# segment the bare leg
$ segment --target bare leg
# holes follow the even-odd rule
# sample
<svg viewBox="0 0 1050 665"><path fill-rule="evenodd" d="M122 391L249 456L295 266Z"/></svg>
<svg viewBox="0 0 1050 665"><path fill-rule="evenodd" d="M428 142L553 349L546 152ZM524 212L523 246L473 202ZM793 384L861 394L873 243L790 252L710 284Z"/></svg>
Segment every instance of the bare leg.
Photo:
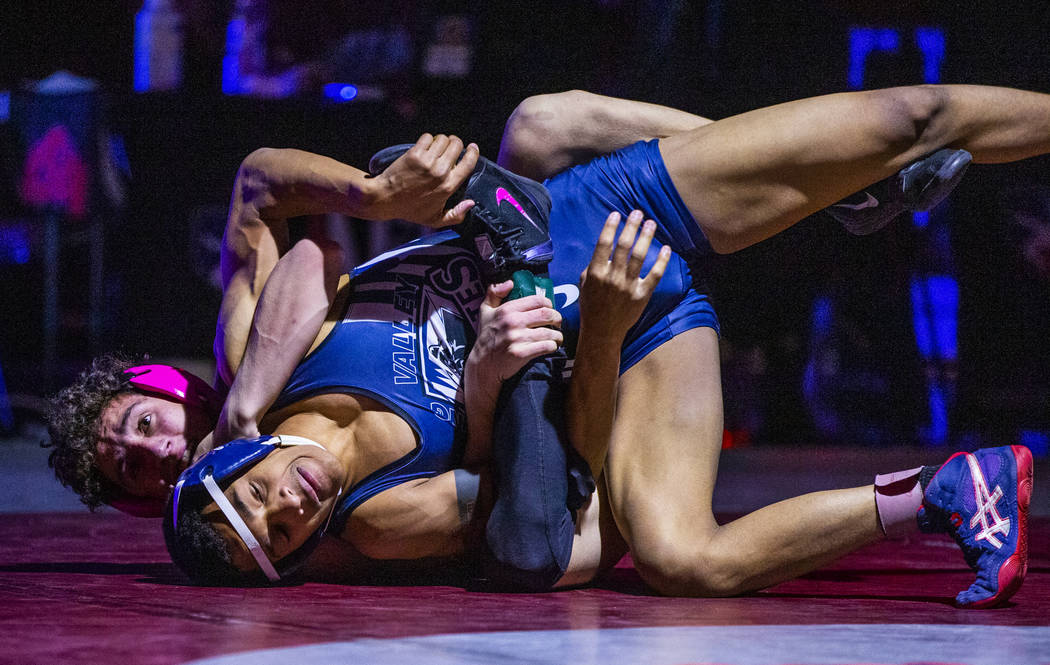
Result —
<svg viewBox="0 0 1050 665"><path fill-rule="evenodd" d="M1000 88L976 86L918 86L831 95L786 103L734 116L683 134L661 139L661 152L673 182L715 250L729 253L763 240L849 194L889 176L911 162L942 147L967 149L978 163L1011 161L1050 152L1050 95Z"/></svg>
<svg viewBox="0 0 1050 665"><path fill-rule="evenodd" d="M717 335L711 329L701 328L676 336L625 373L621 379L617 415L606 470L610 502L618 527L629 544L641 576L658 591L671 595L729 595L767 586L808 572L854 549L881 538L872 487L813 493L776 503L721 527L713 517L711 503L721 445L722 409Z"/></svg>
<svg viewBox="0 0 1050 665"><path fill-rule="evenodd" d="M709 119L659 105L604 96L577 90L560 93L532 96L522 101L508 119L501 142L498 163L512 171L540 181L572 166L643 140L665 137L689 131L711 123Z"/></svg>

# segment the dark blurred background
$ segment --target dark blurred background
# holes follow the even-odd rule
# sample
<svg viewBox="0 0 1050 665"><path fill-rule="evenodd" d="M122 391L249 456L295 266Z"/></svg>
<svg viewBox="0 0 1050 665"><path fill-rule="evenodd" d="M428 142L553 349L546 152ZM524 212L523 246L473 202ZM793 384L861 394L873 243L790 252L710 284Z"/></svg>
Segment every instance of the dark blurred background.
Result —
<svg viewBox="0 0 1050 665"><path fill-rule="evenodd" d="M13 1L0 8L0 265L0 371L0 429L13 430L34 417L41 398L75 375L97 351L116 350L197 364L209 363L219 292L216 285L217 245L236 167L257 146L299 147L364 167L371 152L427 131L457 133L495 157L506 116L528 95L576 88L664 104L714 118L796 98L845 90L927 82L997 84L1050 92L1050 8L1041 3L808 1L558 0L464 2L452 0L148 0ZM727 446L809 442L880 446L904 443L971 446L1021 440L1045 456L1050 425L1047 336L1050 331L1050 161L1037 159L1009 166L973 167L952 198L926 216L905 217L873 237L855 238L819 214L754 249L716 259L714 293L723 324ZM412 235L413 230L327 220L331 230L360 260ZM47 133L63 121L68 132Z"/></svg>

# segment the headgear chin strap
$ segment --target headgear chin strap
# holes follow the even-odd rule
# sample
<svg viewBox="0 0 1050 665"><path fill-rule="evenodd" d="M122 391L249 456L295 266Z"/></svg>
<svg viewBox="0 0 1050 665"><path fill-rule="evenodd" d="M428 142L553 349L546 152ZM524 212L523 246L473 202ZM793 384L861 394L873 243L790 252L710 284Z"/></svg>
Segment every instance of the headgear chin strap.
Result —
<svg viewBox="0 0 1050 665"><path fill-rule="evenodd" d="M220 489L211 474L206 474L202 479L204 485L208 492L244 543L269 581L275 582L280 580L280 576L277 572L255 537L233 506Z"/></svg>
<svg viewBox="0 0 1050 665"><path fill-rule="evenodd" d="M219 483L229 480L256 464L277 448L298 445L308 445L323 448L320 444L307 438L289 435L276 435L234 440L209 452L196 463L184 471L176 484L172 500L172 524L177 536L179 516L185 510L200 510L205 505L204 498L209 497L215 503L244 543L269 581L275 582L297 570L315 547L328 526L341 490L337 492L333 505L325 524L319 529L296 551L282 558L276 566L271 562L239 513L225 496Z"/></svg>
<svg viewBox="0 0 1050 665"><path fill-rule="evenodd" d="M180 403L201 408L214 420L218 418L223 402L221 395L204 380L189 372L177 367L160 364L134 366L124 371L128 383L138 391L170 399ZM162 517L165 503L163 499L147 497L139 497L124 492L109 501L110 505L128 514L139 517Z"/></svg>

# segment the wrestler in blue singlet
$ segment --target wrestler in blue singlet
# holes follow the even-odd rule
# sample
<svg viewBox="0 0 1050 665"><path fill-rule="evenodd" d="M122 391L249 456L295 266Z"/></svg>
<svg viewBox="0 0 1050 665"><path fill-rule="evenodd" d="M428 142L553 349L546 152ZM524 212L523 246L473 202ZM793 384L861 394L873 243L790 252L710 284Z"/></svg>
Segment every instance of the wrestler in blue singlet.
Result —
<svg viewBox="0 0 1050 665"><path fill-rule="evenodd" d="M333 530L340 531L352 509L377 493L411 479L434 476L456 467L462 453L460 420L464 409L457 395L465 361L476 337L479 309L486 291L473 253L454 232L444 230L377 257L355 270L349 286L352 290L340 321L320 346L303 360L274 405L274 410L321 393L342 392L365 395L381 403L412 425L419 442L417 449L347 490L333 518ZM588 264L606 216L614 209L626 214L637 207L658 222L657 243L670 243L676 252L642 317L626 336L620 371L626 370L653 349L682 331L701 326L717 327L717 320L708 299L694 288L694 266L710 249L671 183L658 152L656 141L638 144L559 174L546 183L553 199L550 228L556 254L550 268L570 359L574 353L579 321L577 285L580 273ZM652 247L646 265L654 263L659 245Z"/></svg>
<svg viewBox="0 0 1050 665"><path fill-rule="evenodd" d="M333 518L333 528L341 530L350 512L368 498L405 481L437 475L455 467L462 454L462 429L455 426L462 418L463 405L457 394L467 356L476 338L479 310L485 294L475 256L453 232L444 232L407 245L376 258L355 270L347 287L351 290L339 321L322 343L299 364L272 408L276 409L322 393L347 393L368 396L402 417L414 430L419 444L413 452L378 470L345 492Z"/></svg>
<svg viewBox="0 0 1050 665"><path fill-rule="evenodd" d="M674 186L659 153L658 140L638 143L559 173L545 182L552 198L550 232L554 246L554 258L549 270L558 296L556 304L565 319L562 328L570 357L575 356L575 345L579 324L579 310L575 305L580 274L588 265L606 218L612 210L620 212L624 217L637 208L658 224L643 270L648 271L656 259L662 244L669 244L675 252L662 279L640 319L628 332L621 356L621 374L651 351L681 332L698 327L711 327L718 331L718 321L704 286L704 261L713 251Z"/></svg>

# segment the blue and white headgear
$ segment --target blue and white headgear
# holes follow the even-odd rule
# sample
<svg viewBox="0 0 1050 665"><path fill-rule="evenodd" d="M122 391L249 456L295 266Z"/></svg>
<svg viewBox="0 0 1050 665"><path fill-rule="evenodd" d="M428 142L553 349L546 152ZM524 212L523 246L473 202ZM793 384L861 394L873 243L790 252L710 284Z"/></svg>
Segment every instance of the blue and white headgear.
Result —
<svg viewBox="0 0 1050 665"><path fill-rule="evenodd" d="M231 482L279 447L306 445L324 448L319 443L303 437L287 435L272 435L231 441L209 452L182 473L175 486L164 522L165 540L173 560L189 577L200 578L191 557L185 551L189 544L179 531L180 517L191 511L198 512L211 502L216 504L248 549L269 581L275 582L294 573L316 547L328 526L331 517L299 548L276 563L271 562L241 516L223 493L222 486ZM338 502L338 493L332 509Z"/></svg>

